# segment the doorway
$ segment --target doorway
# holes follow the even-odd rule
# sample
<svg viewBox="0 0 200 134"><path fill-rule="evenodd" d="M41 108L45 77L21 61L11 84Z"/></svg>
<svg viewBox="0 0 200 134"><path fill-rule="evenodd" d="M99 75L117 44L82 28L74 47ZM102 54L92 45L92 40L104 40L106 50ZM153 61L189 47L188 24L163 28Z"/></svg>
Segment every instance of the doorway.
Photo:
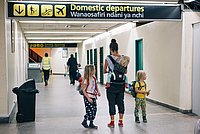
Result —
<svg viewBox="0 0 200 134"><path fill-rule="evenodd" d="M93 64L93 51L94 50L90 49L90 64Z"/></svg>
<svg viewBox="0 0 200 134"><path fill-rule="evenodd" d="M98 81L98 73L96 72L98 72L97 68L98 70L97 65L97 49L98 48L94 49L94 65L96 70L95 75Z"/></svg>
<svg viewBox="0 0 200 134"><path fill-rule="evenodd" d="M135 63L136 61L135 66L136 70L135 70L137 74L138 69L139 70L143 70L143 39L138 39L140 40L136 40L135 43Z"/></svg>
<svg viewBox="0 0 200 134"><path fill-rule="evenodd" d="M103 54L104 56L103 50L104 52L103 47L100 47L100 54L99 52L100 58L100 84L104 84L104 80L103 67L103 61L104 59Z"/></svg>
<svg viewBox="0 0 200 134"><path fill-rule="evenodd" d="M89 50L87 50L87 64L89 64Z"/></svg>

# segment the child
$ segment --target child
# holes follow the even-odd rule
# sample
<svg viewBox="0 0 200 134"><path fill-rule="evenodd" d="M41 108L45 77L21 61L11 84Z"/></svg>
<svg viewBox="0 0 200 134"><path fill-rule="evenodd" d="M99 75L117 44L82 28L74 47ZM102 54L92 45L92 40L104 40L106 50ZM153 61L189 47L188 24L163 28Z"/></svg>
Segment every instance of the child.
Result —
<svg viewBox="0 0 200 134"><path fill-rule="evenodd" d="M82 90L83 90L83 95L85 106L86 114L85 114L83 122L81 124L84 126L82 127L96 129L99 128L93 124L93 121L95 118L97 110L97 102L96 104L97 95L99 96L101 95L97 86L96 79L94 75L95 75L95 69L94 65L86 65L85 67L84 74L84 78ZM88 126L87 121L88 119L90 122L90 124Z"/></svg>
<svg viewBox="0 0 200 134"><path fill-rule="evenodd" d="M135 84L136 93L137 93L135 101L135 113L134 111L135 117L135 121L136 123L140 123L139 116L139 110L141 106L143 121L145 123L147 123L146 114L146 95L149 95L150 91L151 90L147 91L146 89L147 85L146 85L145 81L147 77L145 72L143 70L139 70L138 72L137 70L137 74L136 78L137 82Z"/></svg>
<svg viewBox="0 0 200 134"><path fill-rule="evenodd" d="M127 68L128 65L130 61L130 58L127 56L122 56L121 60L120 61L120 65L121 65L126 68ZM113 72L109 72L107 76L107 80L105 88L108 89L110 86L111 76L115 74ZM128 78L125 74L125 87L128 88Z"/></svg>

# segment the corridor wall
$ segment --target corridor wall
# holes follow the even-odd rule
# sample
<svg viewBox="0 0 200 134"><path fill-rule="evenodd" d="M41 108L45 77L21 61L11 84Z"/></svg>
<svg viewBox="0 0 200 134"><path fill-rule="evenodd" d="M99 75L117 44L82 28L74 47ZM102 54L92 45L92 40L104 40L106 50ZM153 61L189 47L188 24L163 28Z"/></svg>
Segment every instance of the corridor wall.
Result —
<svg viewBox="0 0 200 134"><path fill-rule="evenodd" d="M152 90L151 94L148 98L153 101L164 105L179 111L186 113L191 111L191 91L192 93L191 84L192 80L191 76L192 56L192 24L200 20L199 14L192 12L183 12L183 21L155 21L138 27L133 23L129 23L98 36L87 40L83 44L83 46L79 48L82 56L81 61L84 66L86 63L87 55L85 51L91 49L98 48L98 53L100 47L104 47L104 59L109 53L109 45L112 38L116 39L119 45L119 53L127 55L131 57L131 61L128 68L128 72L129 82L135 79L135 41L139 39L143 39L143 63L144 69L147 73L147 77L148 88ZM105 77L104 82L105 84ZM98 68L99 71L99 65Z"/></svg>
<svg viewBox="0 0 200 134"><path fill-rule="evenodd" d="M0 91L0 123L5 122L9 122L14 115L16 104L16 95L14 95L12 91L13 87L19 86L26 80L27 76L28 51L28 46L25 39L23 34L19 25L15 20L11 21L10 19L6 19L6 15L5 11L6 1L0 1L0 41L1 39L0 46L0 54L1 52L0 59L1 57L0 64L0 86L1 84ZM12 22L12 27L11 25Z"/></svg>

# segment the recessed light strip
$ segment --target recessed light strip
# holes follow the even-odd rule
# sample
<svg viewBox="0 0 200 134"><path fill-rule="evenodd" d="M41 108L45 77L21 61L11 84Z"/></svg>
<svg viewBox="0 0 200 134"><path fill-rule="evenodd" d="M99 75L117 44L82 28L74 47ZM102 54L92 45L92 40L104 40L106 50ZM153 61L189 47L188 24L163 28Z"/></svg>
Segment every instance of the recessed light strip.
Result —
<svg viewBox="0 0 200 134"><path fill-rule="evenodd" d="M81 34L88 33L101 33L106 31L24 31L25 34L37 34L35 33L44 34L65 34L69 33L73 34L76 33L74 34L78 33L76 34L83 33Z"/></svg>
<svg viewBox="0 0 200 134"><path fill-rule="evenodd" d="M43 40L47 39L48 40L53 40L53 39L57 40L61 40L64 39L62 40L71 39L87 39L91 37L28 37L25 39L30 40Z"/></svg>

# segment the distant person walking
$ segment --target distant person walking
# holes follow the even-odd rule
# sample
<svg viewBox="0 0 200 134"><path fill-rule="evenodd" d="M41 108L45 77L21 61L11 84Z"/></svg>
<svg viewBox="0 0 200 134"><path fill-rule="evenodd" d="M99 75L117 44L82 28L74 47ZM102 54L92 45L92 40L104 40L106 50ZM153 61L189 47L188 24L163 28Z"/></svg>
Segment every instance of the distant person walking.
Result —
<svg viewBox="0 0 200 134"><path fill-rule="evenodd" d="M41 63L43 74L44 72L44 78L45 86L47 86L48 85L49 75L51 68L51 60L49 56L48 58L48 53L45 53L45 57L42 58L42 63Z"/></svg>
<svg viewBox="0 0 200 134"><path fill-rule="evenodd" d="M76 58L72 55L74 54L71 54L71 55L67 62L67 67L68 65L69 70L70 84L74 84L73 85L75 84L76 74L77 69L78 71L78 66Z"/></svg>

